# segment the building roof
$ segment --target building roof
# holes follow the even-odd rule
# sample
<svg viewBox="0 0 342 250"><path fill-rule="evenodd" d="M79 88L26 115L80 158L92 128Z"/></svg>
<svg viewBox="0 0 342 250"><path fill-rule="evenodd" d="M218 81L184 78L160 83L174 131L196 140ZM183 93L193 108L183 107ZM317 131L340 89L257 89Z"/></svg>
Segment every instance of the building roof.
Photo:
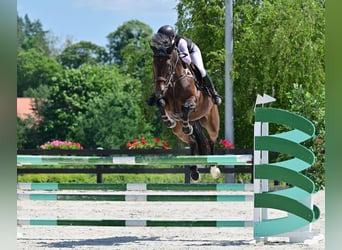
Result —
<svg viewBox="0 0 342 250"><path fill-rule="evenodd" d="M26 119L30 116L31 116L36 119L36 116L33 110L34 104L34 98L17 98L17 117L19 117L21 119Z"/></svg>

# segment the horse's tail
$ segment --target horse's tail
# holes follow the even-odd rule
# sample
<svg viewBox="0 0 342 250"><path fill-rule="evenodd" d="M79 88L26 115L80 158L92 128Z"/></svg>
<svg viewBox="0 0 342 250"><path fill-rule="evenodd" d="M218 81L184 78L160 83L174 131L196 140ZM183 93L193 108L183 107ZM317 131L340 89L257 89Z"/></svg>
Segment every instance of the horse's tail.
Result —
<svg viewBox="0 0 342 250"><path fill-rule="evenodd" d="M192 123L193 129L193 133L191 136L191 141L190 145L191 149L191 154L194 155L206 155L211 154L213 153L213 149L209 139L208 138L204 133L199 121L197 120Z"/></svg>

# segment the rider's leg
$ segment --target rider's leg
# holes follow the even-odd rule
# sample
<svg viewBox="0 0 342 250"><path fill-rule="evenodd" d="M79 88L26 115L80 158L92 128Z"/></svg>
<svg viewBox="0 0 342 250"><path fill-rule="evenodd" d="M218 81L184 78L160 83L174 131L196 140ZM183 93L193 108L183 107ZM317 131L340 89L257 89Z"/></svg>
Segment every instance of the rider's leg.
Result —
<svg viewBox="0 0 342 250"><path fill-rule="evenodd" d="M212 97L213 100L216 105L220 105L222 103L222 99L221 98L218 94L210 77L207 73L204 78L203 76L203 80L206 85L209 89L210 93L211 93Z"/></svg>
<svg viewBox="0 0 342 250"><path fill-rule="evenodd" d="M191 58L192 62L196 65L200 72L204 83L209 90L212 96L213 102L218 105L222 103L222 99L221 98L218 94L211 79L207 73L204 67L203 61L202 59L201 52L198 47L199 46L194 45L194 48L192 53L191 54Z"/></svg>

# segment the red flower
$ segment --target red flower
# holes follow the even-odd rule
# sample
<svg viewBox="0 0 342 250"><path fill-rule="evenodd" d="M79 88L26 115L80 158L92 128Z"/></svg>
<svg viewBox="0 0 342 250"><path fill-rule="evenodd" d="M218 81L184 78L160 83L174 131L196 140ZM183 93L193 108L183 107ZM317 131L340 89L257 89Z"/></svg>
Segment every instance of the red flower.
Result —
<svg viewBox="0 0 342 250"><path fill-rule="evenodd" d="M140 143L139 142L138 140L133 140L133 145L134 147L138 147Z"/></svg>
<svg viewBox="0 0 342 250"><path fill-rule="evenodd" d="M165 140L162 144L160 138L155 138L154 141L150 142L145 138L143 136L140 140L137 139L133 139L133 140L126 143L126 147L129 149L159 149L157 148L169 149L168 142L166 141Z"/></svg>
<svg viewBox="0 0 342 250"><path fill-rule="evenodd" d="M219 144L223 146L225 148L233 149L234 147L234 146L229 140L225 139L221 139L219 142Z"/></svg>
<svg viewBox="0 0 342 250"><path fill-rule="evenodd" d="M165 141L163 143L163 148L166 149L170 149L168 147L168 143L169 142Z"/></svg>

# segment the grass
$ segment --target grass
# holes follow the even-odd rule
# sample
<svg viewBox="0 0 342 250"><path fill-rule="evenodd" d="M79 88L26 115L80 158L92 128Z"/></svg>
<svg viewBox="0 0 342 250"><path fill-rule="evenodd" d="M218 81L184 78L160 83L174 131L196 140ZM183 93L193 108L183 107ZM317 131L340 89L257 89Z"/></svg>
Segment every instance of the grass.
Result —
<svg viewBox="0 0 342 250"><path fill-rule="evenodd" d="M184 174L103 174L103 183L185 183ZM48 182L61 183L96 183L97 178L96 174L20 174L17 178L17 182L30 183L32 182L37 183L44 183ZM210 174L201 174L201 182L206 183L224 183L225 176L223 174L216 180L213 179ZM241 174L236 174L236 178L237 182L243 181L245 183L250 183L250 178L246 177L250 175L241 176Z"/></svg>

